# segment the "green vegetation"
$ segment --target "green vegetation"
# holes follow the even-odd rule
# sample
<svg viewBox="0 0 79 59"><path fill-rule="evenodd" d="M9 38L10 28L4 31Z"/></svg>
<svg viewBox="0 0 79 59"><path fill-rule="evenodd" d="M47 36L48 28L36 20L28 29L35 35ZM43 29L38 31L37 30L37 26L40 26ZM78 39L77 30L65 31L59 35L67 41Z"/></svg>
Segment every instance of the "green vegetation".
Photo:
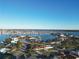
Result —
<svg viewBox="0 0 79 59"><path fill-rule="evenodd" d="M5 39L4 43L8 43L7 44L11 43L12 39L10 38L6 38L8 39Z"/></svg>
<svg viewBox="0 0 79 59"><path fill-rule="evenodd" d="M16 45L17 48L22 48L23 44L22 42L18 41Z"/></svg>
<svg viewBox="0 0 79 59"><path fill-rule="evenodd" d="M11 43L12 39L10 38L7 39L3 42L7 44L0 45L0 48L8 48L11 50L9 51L11 55L12 54L14 57L15 55L17 59L18 59L19 56L23 56L27 59L27 57L34 56L37 54L38 56L40 54L41 55L47 56L48 57L52 52L54 56L54 52L55 52L59 51L56 49L61 49L65 48L65 50L70 49L74 49L72 48L79 49L79 38L73 37L67 37L67 39L63 41L60 39L58 39L62 37L60 37L56 40L49 40L46 42L36 41L32 41L32 39L28 39L31 37L27 36L23 37L19 36L15 37L19 40L15 43ZM49 47L55 47L53 48L45 49L47 45ZM7 59L11 58L11 56L8 56ZM56 44L51 44L53 42ZM37 36L37 38L38 38L38 37ZM16 41L16 40L15 39L15 41ZM22 42L22 40L23 40L23 41ZM57 43L58 42L60 43ZM13 46L13 44L14 44L14 45ZM8 47L6 47L6 46L7 46ZM28 48L27 49L27 47L28 47Z"/></svg>
<svg viewBox="0 0 79 59"><path fill-rule="evenodd" d="M60 47L67 49L71 49L79 47L79 38L78 38L73 37L69 39L62 42L61 43Z"/></svg>

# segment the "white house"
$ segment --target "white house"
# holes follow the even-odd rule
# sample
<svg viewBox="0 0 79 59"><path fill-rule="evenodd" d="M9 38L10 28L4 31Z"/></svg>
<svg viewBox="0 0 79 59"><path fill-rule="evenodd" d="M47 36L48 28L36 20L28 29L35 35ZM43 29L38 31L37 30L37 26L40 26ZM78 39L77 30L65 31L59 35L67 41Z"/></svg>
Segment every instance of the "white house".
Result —
<svg viewBox="0 0 79 59"><path fill-rule="evenodd" d="M12 43L16 43L20 40L17 38L12 38L11 44Z"/></svg>

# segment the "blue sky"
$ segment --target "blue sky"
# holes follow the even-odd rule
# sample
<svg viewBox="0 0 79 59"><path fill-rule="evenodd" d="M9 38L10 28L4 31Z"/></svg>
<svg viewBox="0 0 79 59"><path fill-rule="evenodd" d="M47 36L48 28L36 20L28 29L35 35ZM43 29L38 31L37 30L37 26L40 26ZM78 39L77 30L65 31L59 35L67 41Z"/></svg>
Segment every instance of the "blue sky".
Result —
<svg viewBox="0 0 79 59"><path fill-rule="evenodd" d="M1 28L5 29L3 28L9 29L7 28L11 29L15 28L17 29L21 28L19 29L79 29L79 0L0 0L0 28Z"/></svg>

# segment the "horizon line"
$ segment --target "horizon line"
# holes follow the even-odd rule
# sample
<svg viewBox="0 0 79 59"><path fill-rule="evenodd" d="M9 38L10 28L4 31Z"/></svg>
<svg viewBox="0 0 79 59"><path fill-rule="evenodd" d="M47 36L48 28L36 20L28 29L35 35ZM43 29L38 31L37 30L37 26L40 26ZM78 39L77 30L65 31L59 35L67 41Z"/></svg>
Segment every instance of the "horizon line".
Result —
<svg viewBox="0 0 79 59"><path fill-rule="evenodd" d="M13 29L9 28L7 28L1 29L0 27L0 30L20 30L18 29L23 30L79 30L79 29L27 29L23 28L25 29L21 28L11 28Z"/></svg>

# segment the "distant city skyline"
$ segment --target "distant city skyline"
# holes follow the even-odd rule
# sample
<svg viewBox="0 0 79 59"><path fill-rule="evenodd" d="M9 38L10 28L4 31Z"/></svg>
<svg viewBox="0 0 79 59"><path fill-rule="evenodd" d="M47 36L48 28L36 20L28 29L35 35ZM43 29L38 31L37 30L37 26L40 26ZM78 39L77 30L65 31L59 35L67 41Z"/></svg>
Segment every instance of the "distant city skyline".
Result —
<svg viewBox="0 0 79 59"><path fill-rule="evenodd" d="M0 0L0 29L74 29L76 30L77 29L78 31L79 27L79 0Z"/></svg>

